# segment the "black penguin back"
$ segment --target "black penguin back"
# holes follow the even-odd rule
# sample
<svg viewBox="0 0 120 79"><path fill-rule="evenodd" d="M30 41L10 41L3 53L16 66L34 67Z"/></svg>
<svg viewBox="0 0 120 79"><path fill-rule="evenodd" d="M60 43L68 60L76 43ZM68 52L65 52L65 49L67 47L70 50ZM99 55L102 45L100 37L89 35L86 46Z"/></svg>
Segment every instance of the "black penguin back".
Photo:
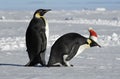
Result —
<svg viewBox="0 0 120 79"><path fill-rule="evenodd" d="M64 35L57 39L53 45L51 49L51 51L49 60L48 65L53 64L58 62L62 63L63 61L63 56L66 55L72 54L75 55L76 54L79 47L81 45L86 43L87 38L86 38L81 35L77 33L68 33ZM72 52L71 54L71 51L74 45L76 49L72 51L76 51L74 53ZM69 59L70 60L72 57Z"/></svg>
<svg viewBox="0 0 120 79"><path fill-rule="evenodd" d="M57 39L59 40L56 40L52 47L54 50L54 46L56 48L57 47L64 46L68 46L68 47L73 45L77 43L81 45L85 43L86 43L87 38L86 38L81 35L77 33L68 33L64 35L59 38Z"/></svg>
<svg viewBox="0 0 120 79"><path fill-rule="evenodd" d="M42 51L46 49L46 45L47 39L45 33L45 23L44 18L40 18L38 19L34 17L33 18L30 23L27 29L26 34L26 42L27 50L37 51L35 52L37 52L41 50L40 48L42 48ZM42 46L44 47L41 47Z"/></svg>

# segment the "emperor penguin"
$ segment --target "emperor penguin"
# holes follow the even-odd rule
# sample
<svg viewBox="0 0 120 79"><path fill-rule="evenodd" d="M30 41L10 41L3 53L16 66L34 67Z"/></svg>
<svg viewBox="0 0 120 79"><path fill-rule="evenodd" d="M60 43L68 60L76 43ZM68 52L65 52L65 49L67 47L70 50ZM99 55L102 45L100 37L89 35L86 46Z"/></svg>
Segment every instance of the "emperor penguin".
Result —
<svg viewBox="0 0 120 79"><path fill-rule="evenodd" d="M69 61L74 57L78 55L83 52L83 50L87 49L88 48L96 46L101 47L97 42L97 33L91 28L89 28L90 35L89 38L87 38L77 33L69 33L65 34L56 40L52 47L51 48L50 56L48 62L47 66L49 67L64 66L74 66L70 64L69 65Z"/></svg>
<svg viewBox="0 0 120 79"><path fill-rule="evenodd" d="M31 21L30 22L28 27L26 31L26 45L29 58L30 61L24 66L34 66L38 64L42 64L40 65L44 66L46 65L45 57L45 54L47 43L48 36L49 32L48 25L45 18L44 19L44 14L52 9L39 9L37 10L36 10Z"/></svg>

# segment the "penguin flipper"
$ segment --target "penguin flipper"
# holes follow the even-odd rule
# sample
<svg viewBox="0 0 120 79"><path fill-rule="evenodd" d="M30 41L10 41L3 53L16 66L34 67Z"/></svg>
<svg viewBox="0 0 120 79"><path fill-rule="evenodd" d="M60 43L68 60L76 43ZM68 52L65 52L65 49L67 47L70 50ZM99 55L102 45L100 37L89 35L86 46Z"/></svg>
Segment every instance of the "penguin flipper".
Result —
<svg viewBox="0 0 120 79"><path fill-rule="evenodd" d="M67 58L66 57L66 61L68 61L72 59L76 54L78 50L79 46L80 45L76 43L76 44L73 45L69 54Z"/></svg>
<svg viewBox="0 0 120 79"><path fill-rule="evenodd" d="M42 44L41 49L42 47L41 51L44 52L46 50L47 42L46 34L45 33L41 33Z"/></svg>
<svg viewBox="0 0 120 79"><path fill-rule="evenodd" d="M41 46L40 59L39 61L42 66L45 66L46 65L45 56L46 49L47 43L47 39L45 33L41 33L42 42Z"/></svg>
<svg viewBox="0 0 120 79"><path fill-rule="evenodd" d="M46 66L45 56L45 52L41 52L43 53L40 53L40 57L39 62L42 66Z"/></svg>

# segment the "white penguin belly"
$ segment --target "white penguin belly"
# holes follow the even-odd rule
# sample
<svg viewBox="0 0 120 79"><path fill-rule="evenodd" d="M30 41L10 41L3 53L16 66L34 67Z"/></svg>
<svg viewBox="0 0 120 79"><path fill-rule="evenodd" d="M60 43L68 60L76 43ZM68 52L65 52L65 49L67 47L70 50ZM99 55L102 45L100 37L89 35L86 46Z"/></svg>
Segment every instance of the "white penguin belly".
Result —
<svg viewBox="0 0 120 79"><path fill-rule="evenodd" d="M83 44L85 45L81 45L78 50L75 56L75 57L82 53L86 48L90 48L91 47L87 44Z"/></svg>
<svg viewBox="0 0 120 79"><path fill-rule="evenodd" d="M45 31L47 39L48 41L49 35L49 28L48 23L49 22L45 21L46 25L46 31Z"/></svg>

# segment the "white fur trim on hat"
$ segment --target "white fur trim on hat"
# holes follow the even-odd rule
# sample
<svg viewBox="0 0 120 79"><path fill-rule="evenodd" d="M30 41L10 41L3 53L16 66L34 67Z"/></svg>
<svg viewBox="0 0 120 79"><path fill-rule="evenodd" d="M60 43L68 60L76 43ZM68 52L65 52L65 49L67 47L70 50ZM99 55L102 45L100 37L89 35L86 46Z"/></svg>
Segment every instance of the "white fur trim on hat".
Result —
<svg viewBox="0 0 120 79"><path fill-rule="evenodd" d="M98 36L97 38L97 33L91 28L89 28L90 35L89 39L90 38L96 42L99 40L97 40Z"/></svg>

